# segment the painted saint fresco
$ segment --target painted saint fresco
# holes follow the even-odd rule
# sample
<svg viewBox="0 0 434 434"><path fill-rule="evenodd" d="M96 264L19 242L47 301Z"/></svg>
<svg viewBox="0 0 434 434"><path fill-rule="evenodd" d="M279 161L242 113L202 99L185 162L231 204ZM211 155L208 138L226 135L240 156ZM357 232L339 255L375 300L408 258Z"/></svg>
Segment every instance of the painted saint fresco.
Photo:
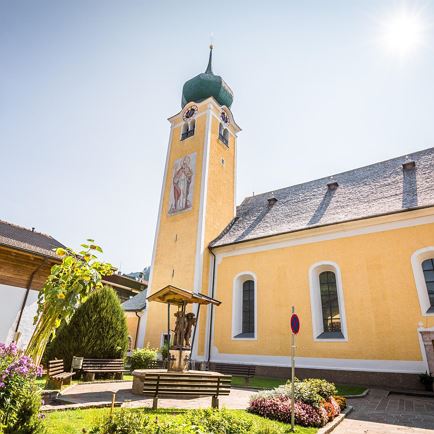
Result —
<svg viewBox="0 0 434 434"><path fill-rule="evenodd" d="M172 179L169 203L169 214L174 214L181 211L187 210L192 208L194 181L196 158L196 153L193 153L176 160L173 167L173 175Z"/></svg>

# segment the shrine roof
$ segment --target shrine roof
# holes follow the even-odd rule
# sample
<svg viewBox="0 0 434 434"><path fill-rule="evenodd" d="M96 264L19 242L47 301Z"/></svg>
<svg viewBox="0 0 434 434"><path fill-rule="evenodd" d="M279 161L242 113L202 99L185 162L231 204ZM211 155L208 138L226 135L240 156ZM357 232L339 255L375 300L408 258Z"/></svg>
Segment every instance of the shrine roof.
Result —
<svg viewBox="0 0 434 434"><path fill-rule="evenodd" d="M155 301L168 304L180 305L184 303L211 304L217 305L217 306L221 304L221 302L217 300L200 293L195 293L191 291L173 286L169 285L157 291L148 297L147 298L148 301Z"/></svg>

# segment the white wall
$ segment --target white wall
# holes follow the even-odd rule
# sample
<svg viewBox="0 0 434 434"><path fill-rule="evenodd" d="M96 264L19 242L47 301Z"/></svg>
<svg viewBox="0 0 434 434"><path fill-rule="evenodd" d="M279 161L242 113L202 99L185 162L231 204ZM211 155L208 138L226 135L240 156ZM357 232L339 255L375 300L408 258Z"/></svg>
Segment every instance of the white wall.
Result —
<svg viewBox="0 0 434 434"><path fill-rule="evenodd" d="M14 336L15 328L18 318L21 306L27 289L0 284L0 342L10 343ZM18 343L19 347L23 347L28 343L34 328L33 323L33 319L36 313L38 291L30 290L21 321L19 330L22 334Z"/></svg>

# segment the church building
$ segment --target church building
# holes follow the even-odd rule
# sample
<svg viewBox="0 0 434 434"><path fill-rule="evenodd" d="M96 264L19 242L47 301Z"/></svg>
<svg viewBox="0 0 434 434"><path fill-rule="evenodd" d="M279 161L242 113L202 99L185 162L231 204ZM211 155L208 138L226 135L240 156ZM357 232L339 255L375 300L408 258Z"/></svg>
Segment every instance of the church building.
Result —
<svg viewBox="0 0 434 434"><path fill-rule="evenodd" d="M434 372L434 148L428 149L309 182L246 198L236 207L237 136L240 131L231 109L233 92L221 77L212 72L212 46L206 71L184 83L182 97L182 110L170 118L170 132L154 246L148 296L169 284L221 300L220 307L210 306L199 313L191 359L211 365L218 362L256 365L256 374L284 377L290 373L290 343L289 319L293 305L301 320L301 330L297 337L297 376L319 376L340 382L418 388L418 373ZM141 319L138 341L143 345L162 346L167 334L167 309L163 304L150 302Z"/></svg>

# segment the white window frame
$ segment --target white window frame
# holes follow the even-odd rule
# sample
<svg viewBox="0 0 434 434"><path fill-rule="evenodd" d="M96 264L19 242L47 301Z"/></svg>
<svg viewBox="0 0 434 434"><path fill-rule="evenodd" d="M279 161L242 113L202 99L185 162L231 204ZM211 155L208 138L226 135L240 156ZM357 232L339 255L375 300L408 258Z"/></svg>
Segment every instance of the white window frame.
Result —
<svg viewBox="0 0 434 434"><path fill-rule="evenodd" d="M422 263L427 259L434 258L434 246L429 246L420 249L413 253L411 260L415 282L416 287L422 316L434 316L434 312L428 312L431 306L428 294L428 290L426 285L425 278L422 267Z"/></svg>
<svg viewBox="0 0 434 434"><path fill-rule="evenodd" d="M321 261L312 265L309 270L310 292L313 336L313 340L319 342L347 342L348 338L347 325L341 274L339 266L335 262L327 261ZM324 331L320 289L319 276L322 272L326 272L328 271L333 272L336 277L336 281L338 301L341 321L341 332L344 338L318 338Z"/></svg>
<svg viewBox="0 0 434 434"><path fill-rule="evenodd" d="M249 341L257 340L258 321L257 320L257 279L255 273L249 271L245 271L236 275L233 280L233 291L232 314L232 340L240 341L244 340ZM254 284L254 337L235 337L242 333L242 312L243 290L243 283L249 280L253 280Z"/></svg>

